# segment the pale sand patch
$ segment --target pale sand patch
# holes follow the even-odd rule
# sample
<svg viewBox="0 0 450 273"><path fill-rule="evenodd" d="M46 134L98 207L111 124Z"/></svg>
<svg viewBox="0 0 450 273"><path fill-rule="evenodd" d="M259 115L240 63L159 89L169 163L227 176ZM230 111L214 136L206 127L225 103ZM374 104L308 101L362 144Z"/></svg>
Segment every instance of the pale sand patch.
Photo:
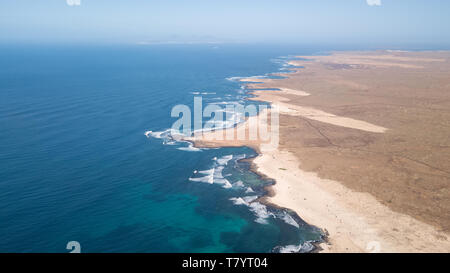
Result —
<svg viewBox="0 0 450 273"><path fill-rule="evenodd" d="M292 61L288 61L287 64L291 66L302 66L298 63L301 61L297 60L290 60ZM309 60L311 59L307 59L307 61Z"/></svg>
<svg viewBox="0 0 450 273"><path fill-rule="evenodd" d="M283 95L293 95L303 97L309 96L310 94L304 91L285 88L278 88L280 89L276 91L268 90L255 90L250 93L254 95L257 96L253 98L249 98L249 100L262 101L274 103L272 102L286 102L290 101L290 99L282 96Z"/></svg>
<svg viewBox="0 0 450 273"><path fill-rule="evenodd" d="M362 59L366 59L385 60L399 61L406 62L445 62L445 59L441 58L437 59L438 58L429 58L411 57L407 57L391 55L375 55L371 56L369 55L365 55L360 57ZM350 55L346 55L344 56L348 56Z"/></svg>
<svg viewBox="0 0 450 273"><path fill-rule="evenodd" d="M297 105L289 104L280 102L279 105L280 113L295 116L300 116L305 118L322 122L338 126L376 133L384 133L388 129L383 127L379 126L363 121L345 117L337 116L333 114L309 107L305 107Z"/></svg>
<svg viewBox="0 0 450 273"><path fill-rule="evenodd" d="M281 91L255 91L251 93L256 95L256 98L251 98L252 100L265 101L278 105L279 113L294 116L300 116L305 118L322 122L338 126L370 132L377 133L383 133L387 131L387 128L375 125L367 122L346 117L342 117L310 107L307 107L286 103L289 99L278 95L286 94L304 96L309 96L310 94L304 91L290 89L284 88L280 88Z"/></svg>
<svg viewBox="0 0 450 273"><path fill-rule="evenodd" d="M286 88L279 88L281 93L286 94L301 96L308 96L311 94L309 93L301 90L297 90Z"/></svg>
<svg viewBox="0 0 450 273"><path fill-rule="evenodd" d="M350 190L338 182L319 178L315 173L302 171L300 161L291 152L279 150L277 143L270 143L258 140L249 141L248 137L242 140L225 139L226 133L236 136L237 132L247 132L251 127L261 121L257 116L249 117L246 122L233 128L200 134L187 140L195 142L196 146L205 147L216 147L249 146L258 150L261 154L253 161L259 173L276 180L274 188L275 195L267 199L271 203L294 210L297 214L309 224L326 229L329 244L321 243L324 252L447 252L450 248L450 242L444 239L446 234L438 232L434 227L416 220L409 216L393 212L369 194L356 192Z"/></svg>
<svg viewBox="0 0 450 273"><path fill-rule="evenodd" d="M250 77L246 78L242 78L238 80L241 82L263 82L268 80L267 78L259 77Z"/></svg>
<svg viewBox="0 0 450 273"><path fill-rule="evenodd" d="M297 212L307 223L326 228L329 234L329 244L321 244L324 252L369 252L373 251L388 252L448 252L450 248L450 242L442 239L446 237L446 234L438 232L430 225L420 222L409 216L393 212L369 194L355 192L350 190L338 182L320 178L314 173L302 171L300 161L289 152L277 150L267 151L262 150L260 155L254 161L258 171L271 178L276 179L277 183L273 187L275 194L269 201L280 206L290 208Z"/></svg>
<svg viewBox="0 0 450 273"><path fill-rule="evenodd" d="M268 124L267 120L273 120L271 113L268 109L264 109L256 116L249 116L246 121L232 128L222 129L212 131L198 132L191 137L184 137L183 140L195 142L196 146L205 147L212 147L223 146L232 147L249 146L259 150L261 147L265 147L267 150L274 149L278 146L279 136L278 128L272 131L272 127Z"/></svg>
<svg viewBox="0 0 450 273"><path fill-rule="evenodd" d="M438 231L435 226L422 222L411 216L393 211L368 193L357 192L349 189L338 181L320 178L314 173L301 170L302 162L308 163L308 158L302 158L302 154L294 154L269 145L262 146L261 141L231 140L218 140L210 141L202 137L194 140L197 146L215 147L220 146L250 146L260 151L260 155L254 161L257 170L262 174L274 179L278 182L274 187L275 195L267 200L278 205L292 209L308 223L326 229L329 235L328 240L329 244L321 244L325 252L356 252L373 250L383 252L450 252L449 234ZM283 91L256 91L252 93L258 96L252 100L261 100L279 104L281 113L300 116L343 127L351 128L380 133L385 132L385 128L362 121L340 117L309 107L298 106L288 103L290 99L282 96ZM343 58L336 62L344 68L348 61L363 63L360 71L367 71L367 64L373 60L360 60L353 58ZM318 68L323 56L319 56L314 60L302 61L301 65L307 64L311 67ZM238 126L237 131L247 131L254 118L249 118L245 125ZM279 83L284 85L283 81L276 81L268 78L264 83ZM417 68L418 66L404 66L400 62L400 68ZM327 56L323 63L327 63L334 56ZM277 84L271 84L265 87L276 88ZM377 180L373 180L374 186L378 186ZM361 158L361 164L365 164L364 158ZM305 72L315 71L307 68ZM404 61L396 58L397 62ZM294 91L288 95L295 95ZM294 60L291 64L297 64Z"/></svg>
<svg viewBox="0 0 450 273"><path fill-rule="evenodd" d="M334 64L339 65L343 64L354 65L361 65L379 67L391 67L408 68L419 69L424 67L420 65L418 65L399 63L385 62L368 60L353 58L331 58L327 60L328 65L329 64ZM304 61L300 61L296 63L296 65L300 65Z"/></svg>
<svg viewBox="0 0 450 273"><path fill-rule="evenodd" d="M429 62L444 62L444 59L418 58L404 57L385 55L378 55L374 56L366 55L349 55L336 53L330 56L297 56L307 60L306 62L316 62L339 65L345 64L352 65L358 65L380 67L394 67L416 69L424 68L424 66L417 64L412 63ZM295 66L300 66L305 64L304 60L294 60L288 63Z"/></svg>

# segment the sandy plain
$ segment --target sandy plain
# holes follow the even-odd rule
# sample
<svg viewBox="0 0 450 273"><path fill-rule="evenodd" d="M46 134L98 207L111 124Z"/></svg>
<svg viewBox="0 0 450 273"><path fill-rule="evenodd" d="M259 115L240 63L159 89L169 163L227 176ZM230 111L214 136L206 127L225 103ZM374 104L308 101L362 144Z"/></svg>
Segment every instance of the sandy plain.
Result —
<svg viewBox="0 0 450 273"><path fill-rule="evenodd" d="M269 127L271 119L264 120L259 118L270 111L264 111L258 116L248 118L246 122L234 128L197 135L192 138L196 146L205 147L230 146L249 146L259 151L259 156L253 160L254 169L262 175L275 179L276 183L272 189L273 193L266 201L291 209L308 223L323 229L328 241L320 245L322 252L450 252L450 52L426 52L374 51L370 52L336 52L327 56L301 56L289 63L297 67L293 73L286 73L284 79L240 79L255 96L249 99L270 102L279 115L279 133L276 143L270 143L257 139L221 139L218 134L236 134L240 131L246 135L254 124L267 122Z"/></svg>

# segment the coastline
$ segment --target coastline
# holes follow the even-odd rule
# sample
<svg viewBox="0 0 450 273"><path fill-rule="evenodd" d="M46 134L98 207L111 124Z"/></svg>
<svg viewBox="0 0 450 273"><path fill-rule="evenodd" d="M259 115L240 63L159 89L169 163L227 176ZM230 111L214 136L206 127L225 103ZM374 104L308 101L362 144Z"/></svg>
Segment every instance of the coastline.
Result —
<svg viewBox="0 0 450 273"><path fill-rule="evenodd" d="M249 146L257 152L258 156L252 159L252 167L258 174L276 181L270 190L271 194L264 198L266 202L292 210L307 223L322 229L327 238L320 246L322 252L450 252L450 243L446 232L429 223L419 220L415 216L393 210L371 194L364 190L355 191L336 179L330 179L326 176L303 167L309 159L301 156L301 150L295 152L285 143L286 131L281 131L281 145L275 149L263 149L260 142L246 140L238 141L214 140L213 134L222 134L229 130L238 131L247 131L252 119L259 117L249 117L246 122L233 128L207 133L199 137L189 139L197 147L232 147ZM255 95L248 100L263 101L279 105L281 125L287 128L293 124L290 119L302 120L311 125L311 121L348 130L362 132L371 135L381 135L390 130L392 126L381 126L366 119L358 119L295 103L302 98L310 96L309 90L305 91L295 83L289 83L289 78L298 75L299 70L293 73L281 74L288 79L259 79L256 84L252 78L239 80L254 90L250 94ZM335 55L316 57L326 61L325 65L333 69L374 68L421 69L422 65L402 63L411 60L404 56L401 60L395 56L379 61L377 56L369 57L362 62L356 62L351 53L343 58ZM343 84L355 88L364 89L367 87L349 80ZM293 65L314 65L314 61L289 61ZM420 62L434 62L432 57L414 60ZM265 88L276 88L280 91L261 91L261 84ZM388 60L393 58L396 62L392 63ZM333 146L327 136L323 136ZM351 65L346 63L351 59Z"/></svg>
<svg viewBox="0 0 450 273"><path fill-rule="evenodd" d="M263 153L254 160L255 167L258 173L261 173L277 181L272 187L275 194L267 197L267 202L283 207L292 209L306 222L322 229L326 237L325 242L319 244L322 252L431 252L447 252L449 245L443 244L439 238L443 235L431 226L418 221L409 216L393 212L368 194L351 191L336 181L320 178L314 173L306 172L297 167L300 162L290 152L281 150L273 153ZM286 169L280 171L281 166Z"/></svg>

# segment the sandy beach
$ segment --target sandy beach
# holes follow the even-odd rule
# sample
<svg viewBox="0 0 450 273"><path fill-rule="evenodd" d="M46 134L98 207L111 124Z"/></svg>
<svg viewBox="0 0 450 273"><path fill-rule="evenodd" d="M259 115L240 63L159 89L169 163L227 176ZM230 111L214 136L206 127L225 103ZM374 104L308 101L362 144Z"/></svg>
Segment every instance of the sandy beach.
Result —
<svg viewBox="0 0 450 273"><path fill-rule="evenodd" d="M253 124L264 121L257 116L248 118L246 122L234 128L197 135L190 139L197 147L248 146L258 151L259 156L253 160L254 170L277 181L272 189L274 194L267 198L268 202L293 210L308 223L322 229L327 236L327 242L320 244L321 252L450 252L450 110L450 52L420 52L376 51L371 52L337 52L327 56L305 56L289 63L303 68L296 68L294 73L284 73L285 79L251 78L239 80L249 89L253 89L251 100L270 102L279 115L279 138L275 144L259 140L227 140L217 135L246 133ZM279 89L274 91L257 89ZM267 114L264 110L259 116Z"/></svg>

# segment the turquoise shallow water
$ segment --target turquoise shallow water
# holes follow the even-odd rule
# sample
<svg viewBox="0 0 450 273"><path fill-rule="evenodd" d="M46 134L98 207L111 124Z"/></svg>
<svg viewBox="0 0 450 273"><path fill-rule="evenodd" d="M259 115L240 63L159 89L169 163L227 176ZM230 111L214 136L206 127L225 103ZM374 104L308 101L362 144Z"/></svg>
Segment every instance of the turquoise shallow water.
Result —
<svg viewBox="0 0 450 273"><path fill-rule="evenodd" d="M244 101L245 91L229 77L261 75L279 71L283 63L283 56L294 54L310 54L319 50L269 46L225 45L155 46L104 47L24 47L5 47L0 50L1 65L0 76L0 252L68 252L65 245L70 241L79 241L83 252L263 252L278 251L287 245L298 246L307 241L320 239L320 235L316 229L303 223L296 215L251 201L264 193L263 187L273 182L262 180L249 170L249 164L239 160L256 155L250 148L224 148L193 152L177 149L188 146L185 142L164 146L164 138L145 137L145 131L163 132L176 120L170 117L170 109L177 104L192 105L195 94L202 91L204 103ZM213 184L202 182L207 175L212 175Z"/></svg>

